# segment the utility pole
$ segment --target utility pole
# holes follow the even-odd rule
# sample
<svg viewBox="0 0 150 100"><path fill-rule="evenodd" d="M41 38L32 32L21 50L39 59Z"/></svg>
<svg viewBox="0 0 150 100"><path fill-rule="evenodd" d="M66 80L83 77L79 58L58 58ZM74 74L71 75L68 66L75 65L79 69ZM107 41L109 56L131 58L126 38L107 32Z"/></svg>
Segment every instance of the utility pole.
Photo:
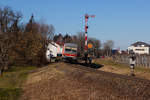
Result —
<svg viewBox="0 0 150 100"><path fill-rule="evenodd" d="M88 26L88 19L89 17L94 18L95 16L96 15L91 15L85 14L85 48L84 49L86 54L87 52L88 48L87 44L88 45L87 41L88 43L88 37L87 33L89 32L87 32Z"/></svg>

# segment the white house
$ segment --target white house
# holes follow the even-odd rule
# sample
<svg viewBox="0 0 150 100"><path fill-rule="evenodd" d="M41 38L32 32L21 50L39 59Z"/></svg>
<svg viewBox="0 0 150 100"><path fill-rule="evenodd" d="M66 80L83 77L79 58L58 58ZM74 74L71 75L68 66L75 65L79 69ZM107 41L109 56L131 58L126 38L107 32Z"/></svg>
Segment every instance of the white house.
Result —
<svg viewBox="0 0 150 100"><path fill-rule="evenodd" d="M146 43L142 42L137 42L128 47L128 52L129 52L133 51L134 53L142 55L140 54L150 54L150 45Z"/></svg>

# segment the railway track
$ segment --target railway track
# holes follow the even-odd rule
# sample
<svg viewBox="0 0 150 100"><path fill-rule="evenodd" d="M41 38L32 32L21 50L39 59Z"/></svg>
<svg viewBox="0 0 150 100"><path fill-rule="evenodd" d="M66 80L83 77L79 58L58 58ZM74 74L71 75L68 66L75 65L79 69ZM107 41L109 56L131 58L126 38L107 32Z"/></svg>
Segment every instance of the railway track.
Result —
<svg viewBox="0 0 150 100"><path fill-rule="evenodd" d="M113 89L117 94L118 92L118 96L122 96L120 97L125 98L129 96L131 99L132 97L137 98L132 100L150 100L150 80L144 79L143 79L136 77L124 75L117 74L109 72L100 71L96 69L90 67L93 67L93 65L86 67L86 65L78 64L70 64L68 65L76 69L77 70L82 70L82 72L94 74L99 77L94 79L96 80L93 81L98 80L96 81L102 85L102 86L107 88L109 87ZM91 78L89 82L92 80Z"/></svg>

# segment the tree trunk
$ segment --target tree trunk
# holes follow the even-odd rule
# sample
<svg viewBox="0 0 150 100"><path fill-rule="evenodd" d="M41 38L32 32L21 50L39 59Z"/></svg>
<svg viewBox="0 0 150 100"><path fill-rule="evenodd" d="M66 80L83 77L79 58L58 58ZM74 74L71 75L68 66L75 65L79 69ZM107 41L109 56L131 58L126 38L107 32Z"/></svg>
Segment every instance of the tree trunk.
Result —
<svg viewBox="0 0 150 100"><path fill-rule="evenodd" d="M3 68L0 68L0 76L4 75L3 74Z"/></svg>
<svg viewBox="0 0 150 100"><path fill-rule="evenodd" d="M2 70L0 68L0 76L2 76Z"/></svg>

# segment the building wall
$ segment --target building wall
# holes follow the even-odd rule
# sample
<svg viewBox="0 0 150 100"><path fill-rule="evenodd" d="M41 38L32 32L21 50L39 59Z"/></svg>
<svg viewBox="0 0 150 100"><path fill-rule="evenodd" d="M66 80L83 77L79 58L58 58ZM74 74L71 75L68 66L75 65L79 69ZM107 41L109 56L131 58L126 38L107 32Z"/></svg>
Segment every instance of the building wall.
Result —
<svg viewBox="0 0 150 100"><path fill-rule="evenodd" d="M149 47L138 47L130 46L129 48L128 46L128 51L133 50L135 52L133 53L142 54L149 54L149 50L150 52Z"/></svg>
<svg viewBox="0 0 150 100"><path fill-rule="evenodd" d="M53 46L50 42L48 45L48 50L49 48L50 54L51 54L55 57L57 57L57 47L54 43Z"/></svg>

